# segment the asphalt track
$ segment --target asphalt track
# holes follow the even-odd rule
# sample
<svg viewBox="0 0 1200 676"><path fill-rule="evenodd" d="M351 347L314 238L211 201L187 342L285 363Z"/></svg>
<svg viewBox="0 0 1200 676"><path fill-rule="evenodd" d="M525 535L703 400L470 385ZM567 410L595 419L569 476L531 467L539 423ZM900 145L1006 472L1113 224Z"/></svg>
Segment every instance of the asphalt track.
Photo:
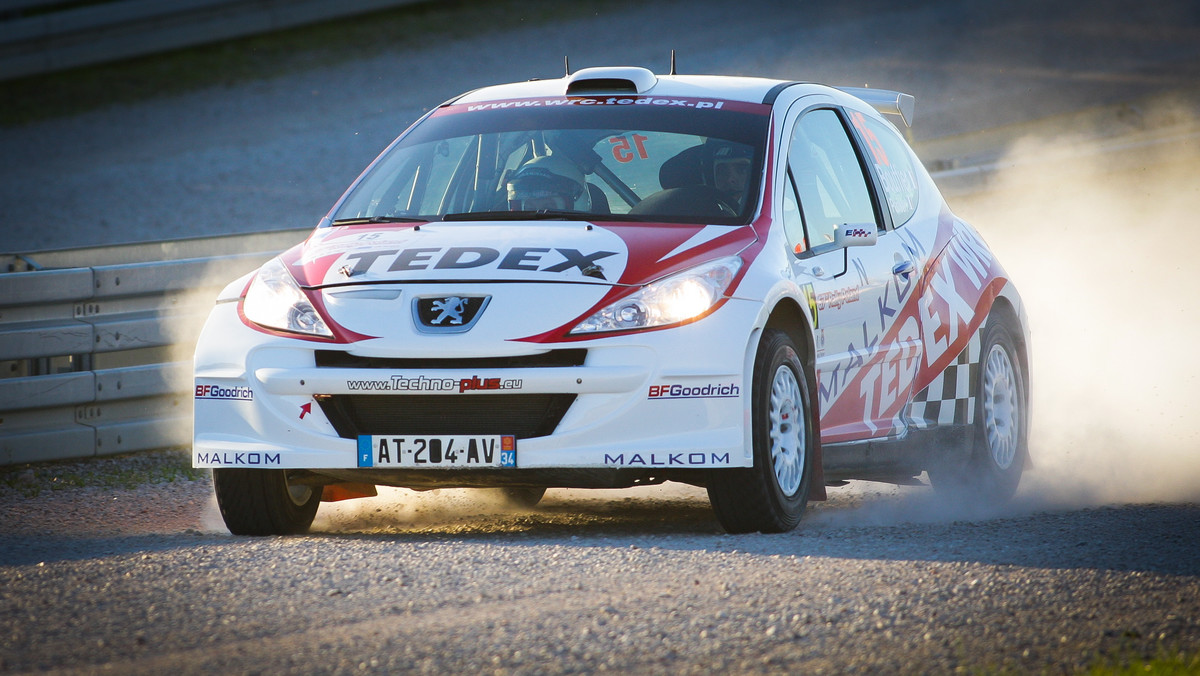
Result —
<svg viewBox="0 0 1200 676"><path fill-rule="evenodd" d="M19 250L299 226L315 221L358 170L422 108L487 82L555 75L565 52L576 67L606 63L660 64L668 48L679 49L681 70L756 74L902 89L918 95L917 140L942 160L985 154L1001 170L951 205L981 227L1025 292L1034 324L1035 463L1014 503L999 512L940 501L927 490L858 484L832 490L794 534L722 535L700 491L682 487L607 493L553 491L536 511L513 511L469 492L389 493L377 500L322 508L315 534L296 538L233 538L214 519L206 479L126 489L0 490L0 672L133 673L595 673L818 673L1075 672L1108 660L1183 654L1200 668L1200 482L1195 417L1187 408L1200 368L1192 344L1192 222L1200 204L1194 109L1171 102L1194 89L1200 67L1200 11L1186 2L1136 3L867 3L828 8L795 3L659 3L501 34L479 34L264 81L121 106L0 131L1 250ZM74 468L22 469L35 485Z"/></svg>

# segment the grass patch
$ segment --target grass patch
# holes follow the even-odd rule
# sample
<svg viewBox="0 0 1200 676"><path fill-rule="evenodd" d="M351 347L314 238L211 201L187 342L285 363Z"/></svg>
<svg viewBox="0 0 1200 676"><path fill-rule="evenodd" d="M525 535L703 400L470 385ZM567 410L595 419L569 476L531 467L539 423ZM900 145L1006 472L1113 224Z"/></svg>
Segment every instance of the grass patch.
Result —
<svg viewBox="0 0 1200 676"><path fill-rule="evenodd" d="M0 467L0 490L15 492L25 497L35 497L46 491L72 490L89 487L104 489L132 489L148 484L195 481L206 477L208 471L191 467L191 457L189 449L172 449L161 451L147 452L80 460L62 461L13 466Z"/></svg>
<svg viewBox="0 0 1200 676"><path fill-rule="evenodd" d="M129 103L198 90L266 79L405 49L429 51L442 49L442 40L467 38L552 21L605 13L623 5L634 6L633 0L606 0L590 3L566 3L549 0L438 0L286 30L106 64L0 82L0 126L15 126L44 119L73 115L114 104Z"/></svg>
<svg viewBox="0 0 1200 676"><path fill-rule="evenodd" d="M1082 673L1092 676L1193 676L1200 674L1200 653L1196 652L1189 654L1183 650L1172 652L1160 648L1158 656L1147 657L1134 653L1110 656L1101 659Z"/></svg>

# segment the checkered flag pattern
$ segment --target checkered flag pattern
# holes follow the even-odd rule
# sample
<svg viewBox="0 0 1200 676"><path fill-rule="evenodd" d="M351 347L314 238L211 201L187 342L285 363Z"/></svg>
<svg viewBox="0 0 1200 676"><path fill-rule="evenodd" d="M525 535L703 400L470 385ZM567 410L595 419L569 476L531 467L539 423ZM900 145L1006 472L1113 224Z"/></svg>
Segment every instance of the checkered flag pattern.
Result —
<svg viewBox="0 0 1200 676"><path fill-rule="evenodd" d="M908 418L910 426L917 428L925 428L941 425L974 423L975 395L978 386L981 343L981 332L977 331L972 337L967 346L942 374L916 395L909 407Z"/></svg>

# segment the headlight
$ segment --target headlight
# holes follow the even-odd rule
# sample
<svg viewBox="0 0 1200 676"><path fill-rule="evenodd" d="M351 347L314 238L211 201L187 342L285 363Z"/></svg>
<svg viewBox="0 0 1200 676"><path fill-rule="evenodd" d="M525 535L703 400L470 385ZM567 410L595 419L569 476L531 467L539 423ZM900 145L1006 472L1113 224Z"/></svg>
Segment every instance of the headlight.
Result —
<svg viewBox="0 0 1200 676"><path fill-rule="evenodd" d="M740 258L732 256L707 263L647 285L637 292L619 300L595 313L573 329L570 334L650 328L682 322L702 315L721 299L743 264Z"/></svg>
<svg viewBox="0 0 1200 676"><path fill-rule="evenodd" d="M279 330L326 337L334 337L325 322L299 287L280 259L276 258L264 265L258 272L247 292L243 304L243 311L246 318L260 325Z"/></svg>

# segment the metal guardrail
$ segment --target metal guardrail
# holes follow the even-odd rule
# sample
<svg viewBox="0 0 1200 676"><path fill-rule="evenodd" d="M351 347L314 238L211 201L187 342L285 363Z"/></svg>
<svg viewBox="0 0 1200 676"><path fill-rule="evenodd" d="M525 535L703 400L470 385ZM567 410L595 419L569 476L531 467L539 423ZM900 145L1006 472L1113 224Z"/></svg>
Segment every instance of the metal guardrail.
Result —
<svg viewBox="0 0 1200 676"><path fill-rule="evenodd" d="M415 3L421 0L354 0L350 2L334 2L330 0L113 0L97 3L81 3L68 0L0 0L0 80L16 78L268 32Z"/></svg>
<svg viewBox="0 0 1200 676"><path fill-rule="evenodd" d="M192 427L191 358L197 336L218 292L229 282L250 271L280 251L302 240L309 229L163 242L17 254L0 254L0 465L115 454L190 444Z"/></svg>

